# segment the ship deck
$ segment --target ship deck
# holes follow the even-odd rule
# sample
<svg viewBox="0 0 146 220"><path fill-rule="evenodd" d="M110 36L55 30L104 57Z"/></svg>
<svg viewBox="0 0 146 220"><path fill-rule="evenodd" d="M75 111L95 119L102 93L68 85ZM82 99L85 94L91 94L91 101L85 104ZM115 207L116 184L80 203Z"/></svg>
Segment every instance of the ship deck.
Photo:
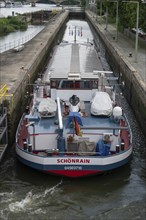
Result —
<svg viewBox="0 0 146 220"><path fill-rule="evenodd" d="M90 102L84 102L85 106L85 108L84 112L80 113L82 114L81 120L82 120L83 127L96 127L99 129L92 129L92 132L89 128L88 132L86 129L85 133L95 132L96 133L111 133L111 128L116 128L118 125L109 117L99 117L91 115L90 110L90 106L91 106ZM45 118L39 118L39 113L37 112L32 116L27 116L29 122L35 122L35 133L56 133L56 132L58 128L58 116L57 111L55 117ZM73 127L69 125L68 116L68 114L65 109L63 105L62 108L62 114L63 128L64 132L71 133L72 133L74 129ZM30 128L29 132L32 133L33 133L33 129Z"/></svg>

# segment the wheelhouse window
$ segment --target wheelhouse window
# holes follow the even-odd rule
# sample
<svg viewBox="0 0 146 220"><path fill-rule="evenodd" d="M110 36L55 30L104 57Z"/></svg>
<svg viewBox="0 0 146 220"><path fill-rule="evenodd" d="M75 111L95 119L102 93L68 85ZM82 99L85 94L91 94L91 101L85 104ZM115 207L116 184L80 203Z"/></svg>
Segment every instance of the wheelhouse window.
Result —
<svg viewBox="0 0 146 220"><path fill-rule="evenodd" d="M97 89L98 87L98 80L80 80L82 81L78 80L68 80L63 79L59 80L51 80L51 84L50 82L51 88L62 89L82 89L80 90L85 89Z"/></svg>

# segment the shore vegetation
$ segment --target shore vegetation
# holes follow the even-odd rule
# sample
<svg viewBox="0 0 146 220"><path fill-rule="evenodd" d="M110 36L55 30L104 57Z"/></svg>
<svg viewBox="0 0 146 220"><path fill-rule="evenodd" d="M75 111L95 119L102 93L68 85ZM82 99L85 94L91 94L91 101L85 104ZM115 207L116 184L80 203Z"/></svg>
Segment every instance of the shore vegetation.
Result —
<svg viewBox="0 0 146 220"><path fill-rule="evenodd" d="M6 35L12 32L18 31L19 30L24 31L26 30L28 25L27 22L23 21L19 16L9 16L6 18L0 18L0 35L3 36L1 35Z"/></svg>

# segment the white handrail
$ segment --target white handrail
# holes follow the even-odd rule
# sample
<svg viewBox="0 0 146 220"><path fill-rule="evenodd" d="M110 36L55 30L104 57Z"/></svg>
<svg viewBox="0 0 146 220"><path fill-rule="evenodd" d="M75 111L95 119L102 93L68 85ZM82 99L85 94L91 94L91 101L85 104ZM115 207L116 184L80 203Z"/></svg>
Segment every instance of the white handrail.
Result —
<svg viewBox="0 0 146 220"><path fill-rule="evenodd" d="M63 129L63 124L61 110L60 99L61 98L57 97L57 101L58 113L59 127L61 129Z"/></svg>

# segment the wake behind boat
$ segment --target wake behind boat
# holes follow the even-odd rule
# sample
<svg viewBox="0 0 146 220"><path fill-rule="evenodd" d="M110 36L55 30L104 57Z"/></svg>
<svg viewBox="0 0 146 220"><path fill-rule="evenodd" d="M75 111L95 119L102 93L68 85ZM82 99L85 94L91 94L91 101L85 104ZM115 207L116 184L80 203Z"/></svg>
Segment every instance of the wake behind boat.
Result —
<svg viewBox="0 0 146 220"><path fill-rule="evenodd" d="M89 72L81 71L80 63L83 62L80 58L79 51L84 49L92 51L93 45L88 42L85 44L79 44L75 42L71 44L65 42L57 47L61 50L67 47L71 48L71 64L66 63L70 71L63 72L60 65L59 71L54 70L49 74L49 78L38 79L34 85L33 98L29 111L23 115L19 124L16 135L16 151L18 159L27 166L46 173L75 178L98 174L112 170L122 166L128 162L132 153L132 135L128 121L122 108L117 104L116 95L116 86L111 85L110 81L117 80L110 71L105 71L102 69Z"/></svg>

